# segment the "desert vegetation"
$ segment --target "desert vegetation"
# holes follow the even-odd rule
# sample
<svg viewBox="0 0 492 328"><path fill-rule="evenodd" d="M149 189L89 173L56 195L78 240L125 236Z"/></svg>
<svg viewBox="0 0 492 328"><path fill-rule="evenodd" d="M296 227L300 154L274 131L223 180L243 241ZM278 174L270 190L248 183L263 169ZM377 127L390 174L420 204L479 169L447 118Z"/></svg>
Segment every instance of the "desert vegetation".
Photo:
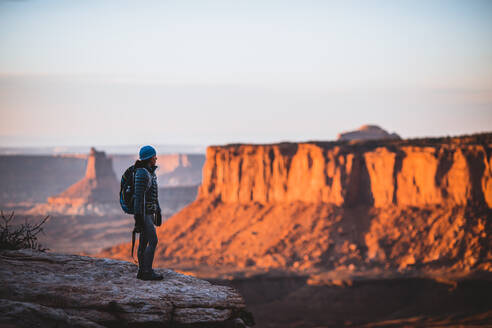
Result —
<svg viewBox="0 0 492 328"><path fill-rule="evenodd" d="M45 251L49 249L43 247L38 241L38 235L43 232L43 225L49 218L49 216L44 217L41 221L35 223L29 222L27 218L25 219L24 223L17 225L12 224L15 214L14 212L8 215L4 214L2 210L1 215L0 230L0 249L16 250L29 248L41 251Z"/></svg>

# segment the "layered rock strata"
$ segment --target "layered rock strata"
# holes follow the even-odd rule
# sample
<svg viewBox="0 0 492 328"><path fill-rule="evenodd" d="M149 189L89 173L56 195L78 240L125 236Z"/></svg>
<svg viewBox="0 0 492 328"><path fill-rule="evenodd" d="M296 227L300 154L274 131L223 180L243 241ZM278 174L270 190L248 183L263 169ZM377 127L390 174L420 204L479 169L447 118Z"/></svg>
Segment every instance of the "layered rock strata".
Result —
<svg viewBox="0 0 492 328"><path fill-rule="evenodd" d="M244 145L208 148L202 185L199 190L199 198L218 197L223 203L270 203L302 201L308 203L320 203L338 205L367 205L377 207L383 207L391 205L402 206L422 206L444 204L466 205L471 204L486 204L492 208L492 166L491 149L489 144L451 144L419 145L417 141L414 146L410 144L400 146L380 144L353 146L338 144L326 145L319 143L285 144L260 146Z"/></svg>
<svg viewBox="0 0 492 328"><path fill-rule="evenodd" d="M197 266L229 266L239 269L277 269L293 271L315 271L340 270L355 273L371 270L422 271L442 270L457 273L464 273L476 270L492 271L492 242L490 238L492 210L492 134L483 134L469 137L432 139L373 141L356 143L332 142L289 143L270 145L234 145L209 147L197 200L167 221L159 231L159 244L156 257L157 263L191 263ZM105 251L104 255L128 259L129 245L124 244Z"/></svg>
<svg viewBox="0 0 492 328"><path fill-rule="evenodd" d="M158 154L157 163L158 167L156 173L160 187L183 186L199 185L201 181L202 168L205 161L205 155L201 154ZM121 176L128 167L134 164L138 157L137 155L113 155L113 164L117 176Z"/></svg>
<svg viewBox="0 0 492 328"><path fill-rule="evenodd" d="M60 194L77 182L84 178L87 167L88 154L78 155L55 155L51 156L37 155L0 155L0 179L3 187L0 191L0 206L4 211L12 209L17 211L22 208L27 210L38 204L45 203L49 197ZM205 161L205 154L158 154L157 173L159 187L181 187L196 186L201 183L202 168ZM138 156L112 154L111 158L116 180L120 179L125 170L135 162ZM165 202L165 197L160 200Z"/></svg>
<svg viewBox="0 0 492 328"><path fill-rule="evenodd" d="M58 195L53 197L49 197L47 203L36 206L27 213L31 214L48 213L74 214L79 215L93 214L102 215L110 213L117 214L121 212L118 208L119 183L113 170L112 159L106 156L104 152L92 148L88 157L85 176L80 180Z"/></svg>
<svg viewBox="0 0 492 328"><path fill-rule="evenodd" d="M58 195L48 199L48 203L53 204L68 204L74 206L90 203L113 203L119 190L119 186L112 165L112 159L107 157L105 153L92 148L89 155L87 165L85 176L84 178L68 188L67 190Z"/></svg>
<svg viewBox="0 0 492 328"><path fill-rule="evenodd" d="M254 324L252 317L246 310L243 298L233 288L213 285L207 282L166 269L157 270L165 276L163 281L144 282L135 278L137 269L135 265L125 262L72 255L42 253L30 250L10 251L0 251L0 278L2 282L0 289L0 326L22 327L147 327L246 327L246 323Z"/></svg>

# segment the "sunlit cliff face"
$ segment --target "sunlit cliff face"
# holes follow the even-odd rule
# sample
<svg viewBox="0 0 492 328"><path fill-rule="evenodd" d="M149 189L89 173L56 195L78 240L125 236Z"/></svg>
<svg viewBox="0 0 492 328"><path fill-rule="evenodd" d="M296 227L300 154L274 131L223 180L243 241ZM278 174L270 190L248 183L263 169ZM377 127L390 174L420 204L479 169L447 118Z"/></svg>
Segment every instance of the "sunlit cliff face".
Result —
<svg viewBox="0 0 492 328"><path fill-rule="evenodd" d="M338 146L327 148L314 144L223 147L212 147L208 149L203 179L199 197L218 197L225 203L243 203L258 202L262 203L302 201L308 203L325 203L337 205L370 205L376 207L383 207L391 205L406 206L421 206L447 203L464 205L475 201L492 206L491 163L487 154L488 146L451 147L447 146L430 146L372 147L368 149Z"/></svg>
<svg viewBox="0 0 492 328"><path fill-rule="evenodd" d="M171 218L160 230L156 262L162 265L183 263L216 267L227 265L240 269L278 269L292 271L313 271L340 270L354 273L378 269L401 271L444 270L450 272L468 272L472 270L491 270L492 248L487 236L492 231L488 218L492 217L492 164L490 147L492 135L488 134L481 137L359 143L319 143L260 145L236 145L208 148L202 184L196 201ZM105 255L127 259L130 245L124 244L107 251Z"/></svg>

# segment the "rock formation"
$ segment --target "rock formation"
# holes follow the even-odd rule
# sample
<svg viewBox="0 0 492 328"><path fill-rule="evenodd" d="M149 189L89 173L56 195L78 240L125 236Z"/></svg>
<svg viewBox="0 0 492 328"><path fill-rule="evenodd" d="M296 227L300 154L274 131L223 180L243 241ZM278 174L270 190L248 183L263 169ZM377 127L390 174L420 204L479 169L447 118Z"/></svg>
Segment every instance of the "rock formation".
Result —
<svg viewBox="0 0 492 328"><path fill-rule="evenodd" d="M74 155L76 154L64 155L0 155L0 180L2 184L0 191L0 208L5 211L14 210L28 210L35 206L46 202L48 198L61 193L75 183L84 178L89 154ZM159 187L185 187L198 186L201 182L202 170L205 159L205 154L159 154L157 163L159 167L157 172ZM126 169L135 162L138 156L111 154L112 165L118 181ZM190 196L184 194L185 198L179 200L180 203L186 202ZM166 202L167 198L162 197L160 202ZM170 208L178 207L173 204L169 204Z"/></svg>
<svg viewBox="0 0 492 328"><path fill-rule="evenodd" d="M395 133L389 133L383 129L378 126L374 125L364 125L355 131L351 131L338 134L337 139L341 141L363 140L382 139L400 139L399 135Z"/></svg>
<svg viewBox="0 0 492 328"><path fill-rule="evenodd" d="M65 190L71 185L84 177L84 170L86 167L86 158L81 158L58 156L24 155L0 155L0 180L2 183L2 187L0 191L0 206L3 210L10 208L20 208L19 204L27 206L46 202L47 198L60 193Z"/></svg>
<svg viewBox="0 0 492 328"><path fill-rule="evenodd" d="M233 288L213 285L208 282L180 274L168 269L157 269L165 277L163 281L155 282L146 282L135 279L137 267L127 262L70 255L42 253L31 250L10 251L2 250L0 256L0 326L5 327L140 327L245 327L254 323L251 315L246 311L243 298Z"/></svg>
<svg viewBox="0 0 492 328"><path fill-rule="evenodd" d="M167 218L176 213L187 205L192 202L196 199L198 189L198 185L194 186L177 186L171 187L159 188L159 198L161 210L163 215Z"/></svg>
<svg viewBox="0 0 492 328"><path fill-rule="evenodd" d="M167 221L159 230L159 243L156 256L157 264L184 263L188 266L230 267L236 270L281 270L313 273L334 270L357 274L372 272L429 272L439 270L453 275L476 271L492 271L492 242L490 238L492 210L492 133L468 137L406 140L367 141L353 144L334 142L289 143L269 145L236 145L209 147L197 200ZM128 259L129 244L122 244L102 252L106 256Z"/></svg>
<svg viewBox="0 0 492 328"><path fill-rule="evenodd" d="M177 186L192 186L200 184L202 175L202 170L205 159L205 155L201 154L158 154L157 166L158 166L156 173L160 187ZM125 155L113 155L113 165L118 178L123 174L125 170L137 160L137 156Z"/></svg>
<svg viewBox="0 0 492 328"><path fill-rule="evenodd" d="M225 203L283 203L299 201L307 203L319 203L338 205L367 205L377 207L384 207L389 205L406 206L420 206L444 204L463 205L470 203L488 204L492 208L492 163L490 157L490 144L472 144L464 145L444 144L425 145L415 141L415 144L377 144L358 146L345 146L334 144L311 143L256 146L245 145L224 147L209 147L204 172L203 181L199 191L199 198L218 198Z"/></svg>
<svg viewBox="0 0 492 328"><path fill-rule="evenodd" d="M112 159L107 157L105 153L92 148L88 157L86 172L84 178L74 184L58 195L53 197L49 197L47 203L34 207L28 214L47 213L78 214L97 214L102 215L110 213L116 214L121 212L118 207L119 183L116 178L112 165Z"/></svg>
<svg viewBox="0 0 492 328"><path fill-rule="evenodd" d="M36 222L46 215L52 216L44 226L43 234L40 235L40 243L52 251L70 253L98 253L101 249L130 240L134 222L133 216L123 213L118 202L119 182L113 171L114 158L118 158L120 169L126 169L135 162L126 155L114 155L109 158L102 152L92 149L89 155L77 155L78 158L56 156L26 156L0 157L0 166L4 168L3 174L6 190L0 196L0 208L5 212L12 210L21 215L15 216L13 224L21 224L27 219L31 222ZM196 198L198 185L191 186L168 186L159 189L159 197L164 221ZM186 182L195 179L196 175L191 174L190 180L184 178L188 168L193 172L198 172L201 179L201 168L196 167L203 155L180 155L165 157L163 161L168 164L162 169L177 178L174 182ZM27 202L29 200L36 201L21 208L19 201ZM57 195L46 200L47 194ZM29 197L30 193L35 194L36 198ZM9 200L17 200L10 204ZM7 202L3 203L4 198Z"/></svg>

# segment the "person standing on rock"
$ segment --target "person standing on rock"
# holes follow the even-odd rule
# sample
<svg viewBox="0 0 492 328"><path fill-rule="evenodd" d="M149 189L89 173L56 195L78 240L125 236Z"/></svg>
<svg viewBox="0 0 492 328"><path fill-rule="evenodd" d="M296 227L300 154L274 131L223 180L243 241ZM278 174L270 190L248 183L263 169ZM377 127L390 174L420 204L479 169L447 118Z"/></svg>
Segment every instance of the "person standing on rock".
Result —
<svg viewBox="0 0 492 328"><path fill-rule="evenodd" d="M157 160L156 151L152 146L147 145L141 148L139 152L139 159L135 163L135 181L134 214L136 231L140 233L138 252L138 260L139 268L137 278L143 280L162 280L163 276L155 272L152 267L155 251L158 241L155 226L160 226L162 222L162 218L161 211L158 199L158 193L157 178L155 173Z"/></svg>

